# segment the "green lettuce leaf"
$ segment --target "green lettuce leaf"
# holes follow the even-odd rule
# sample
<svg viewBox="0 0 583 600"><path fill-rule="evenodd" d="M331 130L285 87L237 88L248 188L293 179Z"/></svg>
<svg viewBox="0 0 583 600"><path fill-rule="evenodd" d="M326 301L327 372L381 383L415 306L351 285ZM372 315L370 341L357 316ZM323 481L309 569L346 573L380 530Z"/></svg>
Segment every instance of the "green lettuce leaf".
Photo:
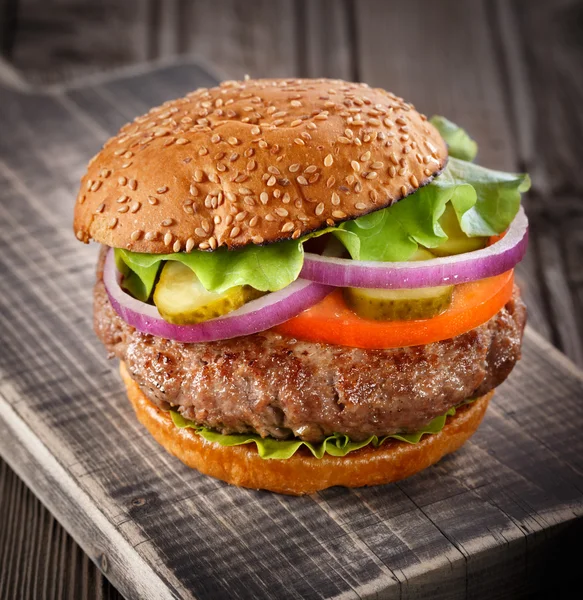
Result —
<svg viewBox="0 0 583 600"><path fill-rule="evenodd" d="M448 145L448 152L449 156L467 161L473 161L477 154L478 149L477 144L467 133L466 131L444 117L438 115L431 117L430 121L437 129Z"/></svg>
<svg viewBox="0 0 583 600"><path fill-rule="evenodd" d="M192 421L186 419L176 411L170 411L171 417L175 425L180 428L190 428L207 441L214 442L224 446L234 446L253 443L256 445L259 456L265 459L287 459L294 455L299 448L306 447L317 458L322 458L325 454L340 457L371 444L376 448L389 439L394 439L413 444L418 443L424 435L437 433L442 430L446 423L446 417L455 415L457 408L476 399L470 399L449 410L443 415L437 417L419 431L411 434L396 434L382 437L372 436L363 441L357 442L351 441L348 436L341 434L335 434L316 444L299 440L277 440L273 438L263 438L256 434L233 434L225 435L199 425Z"/></svg>
<svg viewBox="0 0 583 600"><path fill-rule="evenodd" d="M354 237L342 240L353 259L377 261L403 261L409 259L420 245L430 248L436 247L446 241L447 237L439 224L439 219L442 215L448 202L452 202L462 230L468 236L491 236L504 232L519 211L521 193L529 190L530 180L527 174L515 174L492 170L455 158L450 158L444 171L428 185L390 207L340 225L340 229L351 232Z"/></svg>
<svg viewBox="0 0 583 600"><path fill-rule="evenodd" d="M157 254L137 253L118 248L115 249L116 264L123 266L143 282L142 289L135 285L133 278L127 279L124 271L123 287L144 302L148 299L152 291L156 276L162 262L172 260L181 262L191 268L207 290L221 293L232 287L239 285L249 285L260 291L276 291L288 285L297 278L302 267L304 254L302 244L298 239L269 245L264 247L252 245L239 250L228 251L225 247L213 252L194 251L187 253ZM136 289L141 295L135 294Z"/></svg>

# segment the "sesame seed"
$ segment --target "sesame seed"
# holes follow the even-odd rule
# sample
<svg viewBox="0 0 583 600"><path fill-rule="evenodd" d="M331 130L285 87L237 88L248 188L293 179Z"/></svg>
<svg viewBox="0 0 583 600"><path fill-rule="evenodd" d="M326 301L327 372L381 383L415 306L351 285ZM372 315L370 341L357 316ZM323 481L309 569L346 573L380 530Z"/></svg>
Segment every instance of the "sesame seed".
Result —
<svg viewBox="0 0 583 600"><path fill-rule="evenodd" d="M209 249L210 245L207 241L203 241L205 242L201 242L198 247L202 250L205 250Z"/></svg>
<svg viewBox="0 0 583 600"><path fill-rule="evenodd" d="M281 173L279 169L277 167L273 166L269 166L268 168L268 172L278 176L282 174Z"/></svg>
<svg viewBox="0 0 583 600"><path fill-rule="evenodd" d="M327 168L328 167L332 166L333 162L334 162L333 157L331 154L328 154L324 159L324 164Z"/></svg>
<svg viewBox="0 0 583 600"><path fill-rule="evenodd" d="M137 188L137 181L134 179L130 179L128 183L128 187L133 191L135 191Z"/></svg>
<svg viewBox="0 0 583 600"><path fill-rule="evenodd" d="M276 220L274 216L271 214L269 213L265 215L265 220L269 222L272 222Z"/></svg>
<svg viewBox="0 0 583 600"><path fill-rule="evenodd" d="M336 181L335 177L331 176L332 177L329 177L326 183L326 187L330 189L331 188L333 187L336 182Z"/></svg>
<svg viewBox="0 0 583 600"><path fill-rule="evenodd" d="M315 165L309 165L304 171L305 174L309 174L314 173L317 171L317 166Z"/></svg>
<svg viewBox="0 0 583 600"><path fill-rule="evenodd" d="M251 128L250 133L253 135L258 135L261 133L261 129L257 126L255 126Z"/></svg>
<svg viewBox="0 0 583 600"><path fill-rule="evenodd" d="M208 243L213 251L214 250L217 248L217 241L215 237L213 236L211 236L208 241Z"/></svg>
<svg viewBox="0 0 583 600"><path fill-rule="evenodd" d="M164 245L168 246L172 243L173 237L172 233L168 232L164 235L163 241L164 240Z"/></svg>
<svg viewBox="0 0 583 600"><path fill-rule="evenodd" d="M248 211L241 211L235 215L235 221L238 222L244 220L248 213L246 212Z"/></svg>
<svg viewBox="0 0 583 600"><path fill-rule="evenodd" d="M178 145L184 145L190 143L188 139L184 138L178 138L175 143Z"/></svg>
<svg viewBox="0 0 583 600"><path fill-rule="evenodd" d="M130 207L130 211L131 213L135 213L140 209L141 205L141 203L136 201L135 203L134 201Z"/></svg>
<svg viewBox="0 0 583 600"><path fill-rule="evenodd" d="M361 155L360 160L363 161L367 161L369 160L371 156L371 152L369 151L368 151Z"/></svg>
<svg viewBox="0 0 583 600"><path fill-rule="evenodd" d="M238 189L238 193L244 196L252 195L254 193L249 188L245 187L241 187Z"/></svg>
<svg viewBox="0 0 583 600"><path fill-rule="evenodd" d="M256 214L255 216L254 216L250 219L249 224L250 227L254 227L257 225L259 218Z"/></svg>
<svg viewBox="0 0 583 600"><path fill-rule="evenodd" d="M395 166L391 166L388 171L390 177L393 178L394 178L396 174L396 170Z"/></svg>
<svg viewBox="0 0 583 600"><path fill-rule="evenodd" d="M299 184L304 186L308 185L308 181L307 180L304 176L301 175L297 177L296 180Z"/></svg>
<svg viewBox="0 0 583 600"><path fill-rule="evenodd" d="M130 162L127 162L121 165L121 168L124 169L125 169L131 166L132 164L131 160Z"/></svg>
<svg viewBox="0 0 583 600"><path fill-rule="evenodd" d="M362 184L358 181L357 181L354 186L354 190L356 193L360 193L362 190Z"/></svg>
<svg viewBox="0 0 583 600"><path fill-rule="evenodd" d="M236 226L232 228L230 233L230 237L233 238L237 237L240 233L241 231L240 227Z"/></svg>
<svg viewBox="0 0 583 600"><path fill-rule="evenodd" d="M217 144L215 143L219 143L221 140L221 136L218 134L214 134L211 138L211 142Z"/></svg>
<svg viewBox="0 0 583 600"><path fill-rule="evenodd" d="M407 123L407 121L403 118L401 117L397 117L399 118L395 119L395 122L400 125L406 125Z"/></svg>
<svg viewBox="0 0 583 600"><path fill-rule="evenodd" d="M289 215L289 212L285 208L279 207L277 208L276 208L274 212L278 215L282 217L285 217Z"/></svg>
<svg viewBox="0 0 583 600"><path fill-rule="evenodd" d="M127 178L124 176L120 176L118 179L118 183L121 187L122 186L126 185L127 181Z"/></svg>
<svg viewBox="0 0 583 600"><path fill-rule="evenodd" d="M300 138L296 138L294 139L294 143L296 143L298 145L304 146L305 144L304 140Z"/></svg>
<svg viewBox="0 0 583 600"><path fill-rule="evenodd" d="M287 222L282 226L281 231L281 232L286 233L294 229L294 225L293 222L289 221L291 222Z"/></svg>
<svg viewBox="0 0 583 600"><path fill-rule="evenodd" d="M380 161L375 161L377 162L374 162L369 166L373 169L382 169L384 165L384 163Z"/></svg>
<svg viewBox="0 0 583 600"><path fill-rule="evenodd" d="M228 140L227 140L230 145L238 145L240 142L238 138L234 137L229 137Z"/></svg>
<svg viewBox="0 0 583 600"><path fill-rule="evenodd" d="M155 205L158 203L158 199L157 198L152 196L148 196L148 200L149 204L154 205Z"/></svg>
<svg viewBox="0 0 583 600"><path fill-rule="evenodd" d="M130 198L126 195L122 195L115 201L118 203L122 204L128 201L129 199Z"/></svg>
<svg viewBox="0 0 583 600"><path fill-rule="evenodd" d="M145 239L148 241L152 241L156 239L158 234L158 233L154 231L150 231L145 234Z"/></svg>
<svg viewBox="0 0 583 600"><path fill-rule="evenodd" d="M378 173L374 171L372 171L367 173L366 172L365 178L371 180L371 179L375 179L378 177Z"/></svg>
<svg viewBox="0 0 583 600"><path fill-rule="evenodd" d="M173 250L176 254L177 253L181 250L181 242L178 240L174 241Z"/></svg>
<svg viewBox="0 0 583 600"><path fill-rule="evenodd" d="M246 167L246 168L248 171L252 171L256 168L257 164L255 160L254 159L250 159L247 164Z"/></svg>
<svg viewBox="0 0 583 600"><path fill-rule="evenodd" d="M143 233L143 231L138 229L138 230L133 231L130 237L132 241L138 241L142 235Z"/></svg>
<svg viewBox="0 0 583 600"><path fill-rule="evenodd" d="M419 184L417 179L415 175L414 174L410 176L409 180L412 186L416 189L419 187Z"/></svg>
<svg viewBox="0 0 583 600"><path fill-rule="evenodd" d="M391 129L394 125L394 123L387 117L386 116L383 120L383 124L388 128Z"/></svg>
<svg viewBox="0 0 583 600"><path fill-rule="evenodd" d="M273 175L267 180L266 185L270 187L274 186L277 181L276 177Z"/></svg>
<svg viewBox="0 0 583 600"><path fill-rule="evenodd" d="M301 124L302 123L302 119L297 119L290 122L290 127L295 127Z"/></svg>
<svg viewBox="0 0 583 600"><path fill-rule="evenodd" d="M170 218L166 218L168 219L164 219L161 223L161 226L166 227L168 227L174 224L174 219Z"/></svg>
<svg viewBox="0 0 583 600"><path fill-rule="evenodd" d="M119 213L124 213L128 212L129 208L130 207L126 204L125 204L121 206L117 209L118 214Z"/></svg>
<svg viewBox="0 0 583 600"><path fill-rule="evenodd" d="M90 191L94 192L98 190L101 186L102 182L99 180L95 180L91 186Z"/></svg>
<svg viewBox="0 0 583 600"><path fill-rule="evenodd" d="M352 169L356 172L359 172L360 170L360 165L358 161L353 160L352 162L351 160L351 165Z"/></svg>
<svg viewBox="0 0 583 600"><path fill-rule="evenodd" d="M427 168L425 168L423 172L424 172L424 175L429 176L433 175L432 174L432 173L431 169Z"/></svg>
<svg viewBox="0 0 583 600"><path fill-rule="evenodd" d="M195 234L199 237L206 237L206 232L201 227L197 227L195 230Z"/></svg>
<svg viewBox="0 0 583 600"><path fill-rule="evenodd" d="M108 223L108 228L112 229L116 226L118 222L118 218L117 217L113 217Z"/></svg>
<svg viewBox="0 0 583 600"><path fill-rule="evenodd" d="M193 250L195 243L193 238L191 237L187 239L185 248L186 252L190 252Z"/></svg>
<svg viewBox="0 0 583 600"><path fill-rule="evenodd" d="M337 210L338 211L333 211L332 214L333 217L339 219L345 218L347 216L345 212Z"/></svg>
<svg viewBox="0 0 583 600"><path fill-rule="evenodd" d="M331 197L331 201L333 205L337 205L336 206L340 204L340 199L339 195L335 192L333 192Z"/></svg>
<svg viewBox="0 0 583 600"><path fill-rule="evenodd" d="M367 208L366 204L360 202L360 203L355 204L355 208L359 210L363 210Z"/></svg>
<svg viewBox="0 0 583 600"><path fill-rule="evenodd" d="M292 100L290 103L291 106L296 107L301 107L302 105L302 103L300 101L296 100Z"/></svg>
<svg viewBox="0 0 583 600"><path fill-rule="evenodd" d="M405 185L403 185L400 187L400 191L403 196L405 196L407 193L407 189Z"/></svg>
<svg viewBox="0 0 583 600"><path fill-rule="evenodd" d="M320 202L316 207L315 209L315 213L318 217L319 216L323 213L324 209L325 208L324 203Z"/></svg>
<svg viewBox="0 0 583 600"><path fill-rule="evenodd" d="M300 168L300 164L296 163L294 163L288 167L288 170L293 173L298 171Z"/></svg>
<svg viewBox="0 0 583 600"><path fill-rule="evenodd" d="M353 142L347 137L343 136L339 136L338 139L339 143L350 144Z"/></svg>
<svg viewBox="0 0 583 600"><path fill-rule="evenodd" d="M391 152L389 156L390 161L395 165L398 165L399 163L399 162L394 152Z"/></svg>

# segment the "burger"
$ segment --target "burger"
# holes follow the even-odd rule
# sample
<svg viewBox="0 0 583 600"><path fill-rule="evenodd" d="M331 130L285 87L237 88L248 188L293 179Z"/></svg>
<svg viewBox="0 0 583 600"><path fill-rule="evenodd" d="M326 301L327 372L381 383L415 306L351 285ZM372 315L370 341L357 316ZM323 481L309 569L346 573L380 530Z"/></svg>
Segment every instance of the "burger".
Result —
<svg viewBox="0 0 583 600"><path fill-rule="evenodd" d="M478 147L465 131L441 116L428 119L397 95L362 84L323 79L249 79L198 90L153 109L123 127L90 162L75 205L74 230L78 240L102 244L94 293L94 329L112 357L119 357L121 376L139 420L166 450L200 472L240 486L301 496L335 485L354 487L392 482L414 474L459 448L478 428L494 389L506 379L518 359L526 314L512 271L526 250L527 221L519 199L529 186L528 176L491 170L473 163Z"/></svg>

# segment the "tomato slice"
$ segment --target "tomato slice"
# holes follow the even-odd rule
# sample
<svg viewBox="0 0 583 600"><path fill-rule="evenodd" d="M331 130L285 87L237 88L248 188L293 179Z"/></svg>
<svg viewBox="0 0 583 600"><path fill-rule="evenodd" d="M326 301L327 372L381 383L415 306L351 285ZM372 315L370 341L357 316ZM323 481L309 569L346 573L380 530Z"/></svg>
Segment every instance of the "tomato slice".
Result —
<svg viewBox="0 0 583 600"><path fill-rule="evenodd" d="M346 306L340 289L336 290L320 302L297 316L274 328L274 331L299 339L361 348L378 349L423 345L457 336L486 322L496 314L511 298L514 279L512 270L497 276L456 286L454 290L452 302L447 310L438 316L428 319L382 322L361 318Z"/></svg>

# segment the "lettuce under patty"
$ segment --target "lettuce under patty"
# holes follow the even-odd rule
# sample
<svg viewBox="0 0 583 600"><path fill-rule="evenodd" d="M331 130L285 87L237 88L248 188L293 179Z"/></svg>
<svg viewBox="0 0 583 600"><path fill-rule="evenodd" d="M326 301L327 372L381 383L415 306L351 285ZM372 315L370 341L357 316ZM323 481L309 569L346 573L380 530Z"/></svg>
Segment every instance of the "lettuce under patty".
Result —
<svg viewBox="0 0 583 600"><path fill-rule="evenodd" d="M424 435L438 433L445 427L447 416L454 416L457 408L474 401L476 399L469 399L457 406L450 409L443 415L437 417L420 430L411 434L395 434L381 437L371 436L365 440L359 442L351 441L347 435L341 434L333 434L318 444L297 440L278 440L269 437L263 438L257 434L222 434L205 427L199 425L192 421L186 419L176 411L170 411L171 417L175 425L180 428L190 428L207 441L215 442L223 446L235 446L252 443L256 445L259 456L265 459L287 459L294 455L301 447L306 447L318 460L327 454L337 457L342 457L353 451L371 444L376 448L388 439L393 439L413 444L418 443Z"/></svg>
<svg viewBox="0 0 583 600"><path fill-rule="evenodd" d="M530 188L530 180L527 174L514 174L488 169L469 162L477 153L477 146L464 130L442 117L434 117L430 120L439 130L449 147L449 160L443 172L428 184L392 206L327 229L337 237L354 260L387 261L407 261L420 245L433 249L448 240L439 223L448 201L452 204L463 232L470 237L497 235L506 230L518 212L521 194ZM221 293L236 285L249 285L261 291L276 291L287 286L299 276L303 263L304 253L303 244L311 235L299 239L280 242L261 247L252 245L239 250L219 249L213 252L195 250L189 253L153 254L131 252L120 248L115 249L116 264L124 276L123 287L137 298L146 302L151 295L161 263L168 260L180 261L192 269L207 290Z"/></svg>

